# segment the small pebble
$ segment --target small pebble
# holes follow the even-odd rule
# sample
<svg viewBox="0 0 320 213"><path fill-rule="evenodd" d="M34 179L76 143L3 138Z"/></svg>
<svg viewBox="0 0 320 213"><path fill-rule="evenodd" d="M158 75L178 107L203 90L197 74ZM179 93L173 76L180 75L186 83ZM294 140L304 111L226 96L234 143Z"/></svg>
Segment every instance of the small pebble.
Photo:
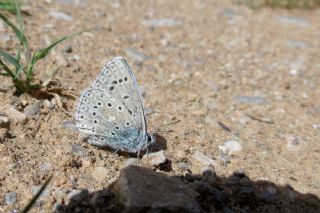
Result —
<svg viewBox="0 0 320 213"><path fill-rule="evenodd" d="M215 176L215 172L213 167L211 166L209 167L204 167L202 170L202 175L205 176L211 177Z"/></svg>
<svg viewBox="0 0 320 213"><path fill-rule="evenodd" d="M77 130L76 123L75 125L74 121L63 121L62 126L64 129L73 130Z"/></svg>
<svg viewBox="0 0 320 213"><path fill-rule="evenodd" d="M11 193L7 193L5 196L5 201L6 205L13 205L17 200L17 193L15 192L9 192Z"/></svg>
<svg viewBox="0 0 320 213"><path fill-rule="evenodd" d="M216 162L211 158L205 155L201 152L199 151L195 151L193 155L193 158L198 161L204 165L208 166L212 165L212 166L216 165Z"/></svg>
<svg viewBox="0 0 320 213"><path fill-rule="evenodd" d="M80 156L84 156L88 154L87 153L85 149L81 146L77 144L72 144L71 146L71 150L73 154Z"/></svg>
<svg viewBox="0 0 320 213"><path fill-rule="evenodd" d="M11 121L12 120L14 122L24 124L26 122L27 118L27 116L23 113L22 113L19 111L13 108L9 108L7 109L6 109L5 113L7 114Z"/></svg>
<svg viewBox="0 0 320 213"><path fill-rule="evenodd" d="M135 165L135 166L139 165L139 159L135 158L131 158L127 159L124 165L125 167L131 165Z"/></svg>
<svg viewBox="0 0 320 213"><path fill-rule="evenodd" d="M179 162L177 165L180 170L185 171L189 168L188 164L184 162Z"/></svg>
<svg viewBox="0 0 320 213"><path fill-rule="evenodd" d="M50 13L49 11L49 16L53 17L53 18L69 22L73 20L73 17L65 13L57 11L51 11Z"/></svg>
<svg viewBox="0 0 320 213"><path fill-rule="evenodd" d="M301 149L301 140L297 137L293 135L289 135L286 137L287 143L287 145L286 146L288 150L292 151L296 151Z"/></svg>
<svg viewBox="0 0 320 213"><path fill-rule="evenodd" d="M134 48L125 48L125 50L124 50L127 56L131 58L139 63L141 63L145 61L148 57L148 56L139 50L138 50Z"/></svg>
<svg viewBox="0 0 320 213"><path fill-rule="evenodd" d="M182 26L182 21L174 19L168 19L162 18L164 19L154 19L144 20L143 19L142 24L150 27L177 27Z"/></svg>
<svg viewBox="0 0 320 213"><path fill-rule="evenodd" d="M39 169L42 171L48 171L52 170L52 166L51 163L47 162L42 163L39 167Z"/></svg>
<svg viewBox="0 0 320 213"><path fill-rule="evenodd" d="M267 103L267 102L263 97L257 96L235 96L234 99L236 101L242 103L257 105L263 105Z"/></svg>
<svg viewBox="0 0 320 213"><path fill-rule="evenodd" d="M297 17L293 16L277 16L276 19L280 22L284 24L290 24L298 26L306 27L309 26L310 22L302 18Z"/></svg>
<svg viewBox="0 0 320 213"><path fill-rule="evenodd" d="M9 117L6 116L1 114L0 112L0 128L6 128L8 129L10 125L11 121L10 121Z"/></svg>
<svg viewBox="0 0 320 213"><path fill-rule="evenodd" d="M71 46L70 45L66 45L64 48L64 51L67 53L72 53L73 51Z"/></svg>
<svg viewBox="0 0 320 213"><path fill-rule="evenodd" d="M144 162L148 164L149 165L153 166L157 166L166 162L167 158L166 159L165 153L162 149L161 151L153 153L145 154L142 158L142 162Z"/></svg>
<svg viewBox="0 0 320 213"><path fill-rule="evenodd" d="M29 105L24 108L24 113L29 116L34 116L40 112L40 104L41 106L40 102L36 102L36 103Z"/></svg>
<svg viewBox="0 0 320 213"><path fill-rule="evenodd" d="M241 145L238 141L234 140L230 140L225 142L224 143L224 147L225 147L228 154L232 154L238 152L240 152L242 150L242 146Z"/></svg>

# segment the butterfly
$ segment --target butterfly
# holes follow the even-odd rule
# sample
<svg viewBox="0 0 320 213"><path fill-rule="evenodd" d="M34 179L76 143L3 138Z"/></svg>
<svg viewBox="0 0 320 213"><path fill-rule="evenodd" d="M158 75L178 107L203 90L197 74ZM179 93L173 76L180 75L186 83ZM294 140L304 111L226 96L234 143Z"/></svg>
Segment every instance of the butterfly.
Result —
<svg viewBox="0 0 320 213"><path fill-rule="evenodd" d="M148 145L154 141L154 136L147 134L147 125L141 97L136 78L126 60L118 56L104 66L99 75L93 82L91 86L85 89L80 96L75 117L77 130L89 136L88 143L102 147L109 147L115 150L119 150L131 153L136 153L147 148Z"/></svg>

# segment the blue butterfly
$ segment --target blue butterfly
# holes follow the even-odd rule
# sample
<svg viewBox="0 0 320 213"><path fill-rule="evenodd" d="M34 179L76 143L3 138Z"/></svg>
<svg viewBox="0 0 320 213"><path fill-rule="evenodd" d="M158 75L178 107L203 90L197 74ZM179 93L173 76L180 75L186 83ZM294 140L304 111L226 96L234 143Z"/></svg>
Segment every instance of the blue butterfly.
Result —
<svg viewBox="0 0 320 213"><path fill-rule="evenodd" d="M141 97L136 79L130 67L124 58L120 57L116 57L104 66L99 75L95 80L90 87L86 88L82 93L80 97L75 117L78 130L88 135L90 144L96 145L102 147L110 147L116 150L120 150L132 153L135 153L147 148L148 144L152 143L155 138L147 133L147 125L143 107Z"/></svg>

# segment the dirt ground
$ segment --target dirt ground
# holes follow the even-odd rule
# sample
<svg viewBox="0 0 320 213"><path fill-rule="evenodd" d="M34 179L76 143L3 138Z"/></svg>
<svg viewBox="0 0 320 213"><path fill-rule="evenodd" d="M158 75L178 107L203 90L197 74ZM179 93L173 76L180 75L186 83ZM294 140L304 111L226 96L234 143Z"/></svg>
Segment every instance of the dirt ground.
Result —
<svg viewBox="0 0 320 213"><path fill-rule="evenodd" d="M218 176L227 177L236 171L244 172L253 181L263 180L271 182L278 186L290 186L301 194L311 193L320 196L320 78L319 48L320 44L320 10L291 10L264 8L256 10L224 0L208 1L147 1L61 0L57 1L28 1L30 16L24 16L25 28L33 50L47 45L49 41L66 34L82 30L91 30L75 38L59 45L36 69L37 80L43 81L48 72L61 64L65 65L54 77L50 87L64 89L55 95L45 96L15 95L10 79L1 77L0 94L0 113L12 119L9 126L0 128L0 212L21 209L50 174L55 174L43 201L37 204L36 211L51 212L57 203L67 202L67 194L74 189L87 189L92 192L106 188L117 179L120 169L124 167L129 156L89 145L78 132L69 127L73 118L58 106L59 98L66 110L73 114L81 91L92 83L104 64L117 56L125 57L135 73L143 94L143 100L147 113L148 131L157 133L166 140L165 155L171 163L171 169L163 172L169 175L201 174L204 166L194 158L194 153L200 152L216 162L214 169ZM220 146L231 139L241 145L241 150L228 156L221 154ZM7 41L2 39L1 48L14 51L14 39L12 35ZM16 192L16 201L9 206L4 197L11 192ZM1 37L13 34L4 25L0 30ZM62 12L65 16L55 16L51 12ZM181 168L181 162L185 163L187 169ZM75 99L65 94L75 94ZM160 19L166 19L160 27Z"/></svg>

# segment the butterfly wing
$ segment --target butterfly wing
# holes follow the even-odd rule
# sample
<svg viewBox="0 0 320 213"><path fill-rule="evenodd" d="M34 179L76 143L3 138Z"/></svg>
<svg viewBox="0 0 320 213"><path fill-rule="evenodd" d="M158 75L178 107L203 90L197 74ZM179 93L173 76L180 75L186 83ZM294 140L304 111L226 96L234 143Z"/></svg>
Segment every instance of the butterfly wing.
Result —
<svg viewBox="0 0 320 213"><path fill-rule="evenodd" d="M126 61L122 57L117 57L109 63L105 65L100 74L89 89L85 90L81 95L76 116L76 124L78 129L82 132L90 135L89 143L100 146L108 146L118 150L122 150L130 152L136 152L144 148L147 144L147 127L140 94L136 80L134 75Z"/></svg>

